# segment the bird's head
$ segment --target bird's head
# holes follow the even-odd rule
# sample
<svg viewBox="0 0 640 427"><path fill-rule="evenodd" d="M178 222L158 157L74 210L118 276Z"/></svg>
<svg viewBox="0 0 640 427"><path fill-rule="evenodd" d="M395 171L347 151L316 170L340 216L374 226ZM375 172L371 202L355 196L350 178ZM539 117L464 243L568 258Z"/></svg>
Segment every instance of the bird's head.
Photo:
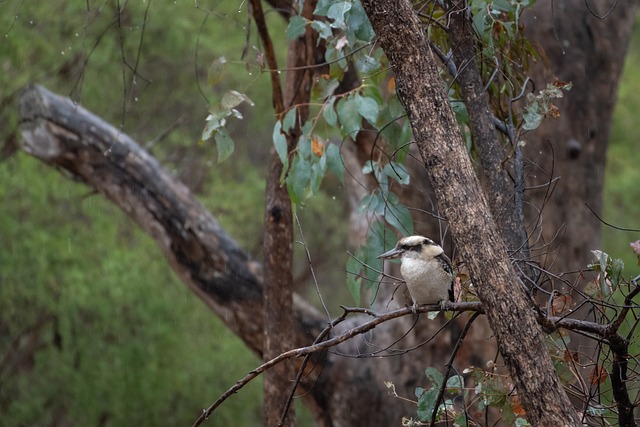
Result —
<svg viewBox="0 0 640 427"><path fill-rule="evenodd" d="M429 260L443 253L443 249L432 240L426 237L418 235L414 235L412 236L404 237L397 242L395 248L378 256L377 258L382 259L409 258Z"/></svg>

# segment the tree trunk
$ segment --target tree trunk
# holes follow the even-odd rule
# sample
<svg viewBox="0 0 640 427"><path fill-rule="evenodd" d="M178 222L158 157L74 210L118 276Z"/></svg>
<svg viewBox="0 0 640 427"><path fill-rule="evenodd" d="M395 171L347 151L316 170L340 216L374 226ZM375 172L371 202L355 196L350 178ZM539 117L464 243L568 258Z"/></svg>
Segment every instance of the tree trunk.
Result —
<svg viewBox="0 0 640 427"><path fill-rule="evenodd" d="M616 99L617 88L639 2L635 0L620 2L585 2L581 0L569 0L561 2L536 2L534 8L524 14L525 33L543 52L543 60L533 65L530 71L537 92L555 79L573 82L573 89L557 102L560 113L559 119L546 119L537 130L523 137L526 142L525 153L531 164L527 185L531 188L543 186L553 177L560 177L548 199L547 189L529 191L535 211L529 211L530 222L536 218L542 208L542 240L537 240L538 230L532 232L541 263L555 271L573 271L583 269L592 258L591 250L601 248L601 222L591 211L601 215L605 164L612 114ZM601 20L595 13L606 17Z"/></svg>
<svg viewBox="0 0 640 427"><path fill-rule="evenodd" d="M512 267L509 258L472 167L441 81L438 68L421 25L408 0L364 0L363 5L394 72L399 96L405 107L419 148L441 209L453 232L455 241L469 267L473 280L486 311L490 325L496 336L501 354L507 365L530 423L534 425L579 425L576 415L566 394L562 388L545 347L541 330L537 324L531 307Z"/></svg>

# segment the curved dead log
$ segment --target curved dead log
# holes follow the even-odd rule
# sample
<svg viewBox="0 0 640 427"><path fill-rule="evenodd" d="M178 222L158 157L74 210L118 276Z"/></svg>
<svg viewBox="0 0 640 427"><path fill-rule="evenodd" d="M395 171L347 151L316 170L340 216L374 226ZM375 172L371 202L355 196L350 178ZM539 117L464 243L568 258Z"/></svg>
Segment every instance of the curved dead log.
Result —
<svg viewBox="0 0 640 427"><path fill-rule="evenodd" d="M262 312L262 281L261 264L250 258L224 230L210 212L196 200L187 187L176 180L150 155L136 144L131 138L70 100L52 93L41 86L31 85L24 90L20 100L21 128L25 151L46 163L71 174L73 178L88 185L113 202L154 238L181 279L256 353L261 354L263 325ZM327 321L298 297L294 312L301 326L297 331L296 343L306 344Z"/></svg>

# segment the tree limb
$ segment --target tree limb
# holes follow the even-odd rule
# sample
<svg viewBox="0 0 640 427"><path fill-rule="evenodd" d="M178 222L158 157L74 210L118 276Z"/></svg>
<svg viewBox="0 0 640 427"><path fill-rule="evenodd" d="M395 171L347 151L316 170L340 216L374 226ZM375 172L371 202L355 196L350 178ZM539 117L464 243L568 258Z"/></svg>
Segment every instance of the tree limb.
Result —
<svg viewBox="0 0 640 427"><path fill-rule="evenodd" d="M262 267L258 262L250 258L224 230L207 209L199 203L185 186L177 181L151 156L126 135L70 100L54 94L37 84L25 87L20 100L21 126L25 151L95 189L122 209L145 231L153 237L180 278L256 353L262 354ZM299 297L295 295L294 312L298 327L295 332L295 342L301 344L308 342L322 329L326 319Z"/></svg>
<svg viewBox="0 0 640 427"><path fill-rule="evenodd" d="M395 75L398 94L407 112L417 143L442 212L449 223L457 247L468 266L479 296L486 310L489 323L497 339L501 354L506 363L530 422L534 425L555 425L578 426L578 421L545 349L542 334L522 287L518 280L472 167L440 78L439 71L424 32L410 2L406 0L363 0L362 4L371 22Z"/></svg>

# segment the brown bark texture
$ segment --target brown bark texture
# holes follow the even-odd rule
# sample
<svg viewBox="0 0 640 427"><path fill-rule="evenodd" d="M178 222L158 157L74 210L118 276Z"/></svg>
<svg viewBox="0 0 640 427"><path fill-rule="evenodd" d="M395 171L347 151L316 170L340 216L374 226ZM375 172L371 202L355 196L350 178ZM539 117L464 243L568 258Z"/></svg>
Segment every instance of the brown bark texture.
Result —
<svg viewBox="0 0 640 427"><path fill-rule="evenodd" d="M618 2L585 2L581 0L569 0L561 2L536 2L535 6L523 14L525 34L542 52L542 58L528 70L537 91L556 79L573 82L573 89L555 103L560 111L560 118L545 120L537 130L525 135L525 156L528 162L527 187L539 189L527 191L528 203L535 208L527 213L533 224L542 208L540 223L545 225L531 234L537 248L534 252L545 267L557 271L573 271L583 269L592 258L590 251L601 248L601 222L591 211L601 215L605 164L612 116L616 100L617 88L639 4L637 0ZM553 178L559 178L548 195L546 184Z"/></svg>
<svg viewBox="0 0 640 427"><path fill-rule="evenodd" d="M462 98L468 112L471 135L478 154L480 166L486 183L486 192L490 208L504 242L512 257L516 259L527 260L529 256L526 232L523 221L522 204L518 189L505 166L508 157L494 124L477 59L476 40L472 24L466 14L467 2L463 0L456 3L450 10L450 33L453 57L456 68L455 78L461 89Z"/></svg>
<svg viewBox="0 0 640 427"><path fill-rule="evenodd" d="M486 310L490 326L496 336L501 354L509 370L528 418L533 425L579 425L576 415L559 381L543 342L542 332L537 324L531 307L512 267L509 258L473 169L443 88L435 58L429 48L422 26L408 1L366 0L363 4L395 76L398 94L407 112L419 148L441 209L451 228L456 244L468 265L480 298Z"/></svg>
<svg viewBox="0 0 640 427"><path fill-rule="evenodd" d="M286 187L281 185L280 180L283 170L283 165L273 146L270 151L271 158L266 181L264 229L263 235L264 283L263 301L264 305L264 336L263 359L267 361L294 346L292 310L293 300L293 215L291 203ZM290 381L295 377L295 366L288 361L275 366L264 374L263 420L265 425L283 425L289 427L295 426L295 416L293 408L287 407ZM281 120L285 111L284 96L280 80L274 47L270 37L260 0L251 0L251 9L265 52L272 85L272 98L276 116ZM288 153L292 150L297 139L295 135L287 134Z"/></svg>

